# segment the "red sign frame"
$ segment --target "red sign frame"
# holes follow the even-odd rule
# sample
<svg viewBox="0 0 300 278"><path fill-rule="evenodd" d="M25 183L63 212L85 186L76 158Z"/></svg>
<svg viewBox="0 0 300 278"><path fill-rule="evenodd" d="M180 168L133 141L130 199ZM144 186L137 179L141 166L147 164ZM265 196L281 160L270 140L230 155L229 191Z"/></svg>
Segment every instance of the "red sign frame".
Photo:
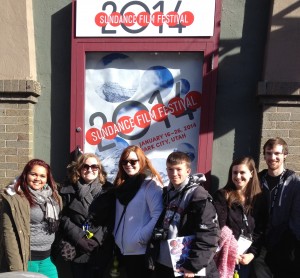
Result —
<svg viewBox="0 0 300 278"><path fill-rule="evenodd" d="M78 147L82 149L84 141L84 93L85 71L85 56L86 52L94 51L107 52L128 52L133 51L148 52L203 52L204 56L203 71L203 89L202 87L204 105L202 109L201 120L201 124L199 137L198 160L197 171L206 174L209 179L212 161L213 132L217 78L218 58L218 49L220 29L221 7L221 0L216 1L215 15L214 34L212 37L186 38L188 37L146 38L126 38L78 38L75 36L76 8L76 0L72 1L72 42L71 65L71 101L70 146L70 152L72 152Z"/></svg>

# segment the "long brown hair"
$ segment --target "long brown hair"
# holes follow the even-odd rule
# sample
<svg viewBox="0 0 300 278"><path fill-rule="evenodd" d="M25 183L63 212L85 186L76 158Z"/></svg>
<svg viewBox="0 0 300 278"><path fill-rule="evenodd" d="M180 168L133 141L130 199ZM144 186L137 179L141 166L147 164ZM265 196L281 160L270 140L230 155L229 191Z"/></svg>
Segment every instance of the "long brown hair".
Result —
<svg viewBox="0 0 300 278"><path fill-rule="evenodd" d="M31 207L35 205L35 203L27 184L27 176L29 172L33 169L33 167L37 165L45 168L47 172L47 183L50 187L52 190L54 199L55 199L60 206L61 208L61 204L58 192L57 191L57 186L54 180L52 175L50 166L44 161L39 159L31 159L25 166L21 174L18 178L14 186L14 188L17 194L21 195L23 194L27 199L28 200Z"/></svg>
<svg viewBox="0 0 300 278"><path fill-rule="evenodd" d="M241 198L237 191L236 187L232 180L232 171L233 167L241 164L246 165L252 174L252 178L251 178L246 186L245 195L244 208L247 213L252 209L257 195L261 193L261 189L254 160L250 157L246 156L247 157L242 157L233 161L229 169L227 183L223 189L226 193L225 195L230 208L234 203L238 203L242 204Z"/></svg>
<svg viewBox="0 0 300 278"><path fill-rule="evenodd" d="M79 156L75 162L73 162L67 166L68 174L68 176L70 180L73 184L77 183L81 176L81 170L87 159L91 157L96 159L99 167L98 180L99 178L100 183L104 184L106 181L107 174L102 165L100 160L98 156L92 153L84 153Z"/></svg>
<svg viewBox="0 0 300 278"><path fill-rule="evenodd" d="M163 183L160 175L156 169L153 166L151 162L146 156L142 149L139 146L133 145L124 149L121 155L118 166L118 172L115 180L114 183L115 186L119 186L129 177L123 168L122 163L121 165L122 160L126 160L131 152L135 152L137 156L139 161L140 168L139 173L144 174L145 176L149 174L150 171L150 177L154 178L156 177L162 185Z"/></svg>

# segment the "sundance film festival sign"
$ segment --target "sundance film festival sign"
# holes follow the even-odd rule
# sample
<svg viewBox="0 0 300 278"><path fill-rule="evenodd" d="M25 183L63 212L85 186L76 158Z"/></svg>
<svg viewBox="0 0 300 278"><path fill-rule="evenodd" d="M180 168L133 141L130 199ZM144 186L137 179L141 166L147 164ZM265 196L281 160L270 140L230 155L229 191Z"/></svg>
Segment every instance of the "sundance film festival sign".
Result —
<svg viewBox="0 0 300 278"><path fill-rule="evenodd" d="M76 13L76 36L79 37L171 37L200 37L213 35L214 27L215 0L169 0L159 1L155 0L139 1L116 0L112 1L88 0L77 0Z"/></svg>

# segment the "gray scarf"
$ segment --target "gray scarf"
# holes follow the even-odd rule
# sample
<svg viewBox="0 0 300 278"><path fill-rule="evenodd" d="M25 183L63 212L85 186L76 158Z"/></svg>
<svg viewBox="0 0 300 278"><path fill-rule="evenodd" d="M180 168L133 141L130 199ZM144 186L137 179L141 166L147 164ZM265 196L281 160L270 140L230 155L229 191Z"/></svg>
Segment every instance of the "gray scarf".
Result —
<svg viewBox="0 0 300 278"><path fill-rule="evenodd" d="M84 183L82 179L80 179L77 183L78 191L78 195L80 199L81 202L83 203L84 207L88 208L91 204L95 197L97 195L101 192L102 188L101 183L100 185L99 180L97 177L94 181L88 184Z"/></svg>
<svg viewBox="0 0 300 278"><path fill-rule="evenodd" d="M49 227L49 232L53 233L57 230L59 223L59 215L60 209L59 205L56 200L51 196L53 192L51 188L48 184L46 184L41 191L35 190L33 190L29 185L28 187L35 203L41 207L45 214L45 219L47 220Z"/></svg>

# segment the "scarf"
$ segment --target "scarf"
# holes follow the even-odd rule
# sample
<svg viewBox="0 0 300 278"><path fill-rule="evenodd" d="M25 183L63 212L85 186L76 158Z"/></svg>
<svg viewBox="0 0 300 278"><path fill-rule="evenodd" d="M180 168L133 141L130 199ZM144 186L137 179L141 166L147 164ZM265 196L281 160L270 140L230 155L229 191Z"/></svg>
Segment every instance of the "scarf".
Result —
<svg viewBox="0 0 300 278"><path fill-rule="evenodd" d="M221 233L219 243L219 250L214 257L216 265L218 269L220 276L220 278L224 278L233 277L234 272L236 263L236 259L238 255L238 245L237 241L234 237L231 230L228 226L224 226L221 230Z"/></svg>
<svg viewBox="0 0 300 278"><path fill-rule="evenodd" d="M102 188L103 187L99 184L99 180L97 177L95 180L88 184L85 183L82 179L78 180L77 185L78 192L77 190L78 196L79 198L85 208L89 208L95 197L101 192Z"/></svg>
<svg viewBox="0 0 300 278"><path fill-rule="evenodd" d="M122 205L126 206L134 197L140 188L145 179L145 175L141 174L136 175L128 177L121 185L116 188L116 197Z"/></svg>
<svg viewBox="0 0 300 278"><path fill-rule="evenodd" d="M56 200L52 197L53 192L51 188L47 183L42 189L41 191L35 190L33 190L29 185L28 187L31 195L36 204L40 206L43 211L45 215L45 218L48 223L49 232L52 233L56 232L58 230L59 222L59 215L60 209L59 205Z"/></svg>

